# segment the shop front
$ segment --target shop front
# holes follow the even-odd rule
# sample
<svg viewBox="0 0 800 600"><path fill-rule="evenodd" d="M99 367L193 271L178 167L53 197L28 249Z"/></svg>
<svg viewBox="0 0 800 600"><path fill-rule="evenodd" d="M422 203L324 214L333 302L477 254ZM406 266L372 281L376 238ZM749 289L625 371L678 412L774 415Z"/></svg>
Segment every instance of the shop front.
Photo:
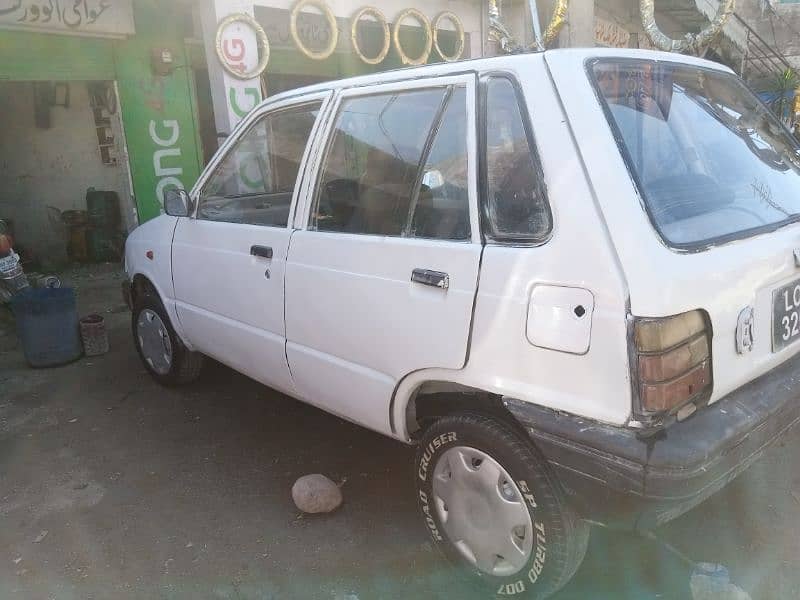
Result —
<svg viewBox="0 0 800 600"><path fill-rule="evenodd" d="M508 50L510 41L529 51L535 44L531 33L539 26L550 47L590 46L655 47L636 0L602 0L582 2L562 0L427 0L386 0L375 6L355 0L0 0L0 110L5 124L0 130L0 218L12 221L19 246L27 246L35 258L79 258L112 256L127 230L162 213L163 192L171 187L190 188L211 156L244 116L266 97L309 84L407 66L479 57ZM689 13L677 9L694 0L661 3L676 10L656 11L656 21L675 40L715 15L697 12L697 22L683 23L676 17ZM738 35L728 23L707 56L733 63L738 58L726 49ZM89 218L99 204L112 212L100 225Z"/></svg>
<svg viewBox="0 0 800 600"><path fill-rule="evenodd" d="M17 251L21 250L24 260L51 269L67 261L116 260L127 232L139 223L160 213L159 193L167 185L190 185L197 176L203 160L198 132L196 93L190 50L181 34L191 13L184 5L146 0L19 1L3 0L0 6L0 218L12 225Z"/></svg>
<svg viewBox="0 0 800 600"><path fill-rule="evenodd" d="M463 0L433 0L425 4L402 0L383 1L378 8L355 0L203 0L197 5L202 29L218 141L224 139L249 110L264 98L284 91L319 82L413 65L482 56L484 8L482 4Z"/></svg>

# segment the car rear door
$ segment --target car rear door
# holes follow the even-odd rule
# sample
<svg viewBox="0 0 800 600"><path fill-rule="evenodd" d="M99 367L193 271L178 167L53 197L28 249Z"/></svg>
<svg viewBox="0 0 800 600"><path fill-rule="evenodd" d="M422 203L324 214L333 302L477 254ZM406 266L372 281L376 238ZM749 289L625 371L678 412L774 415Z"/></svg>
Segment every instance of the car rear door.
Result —
<svg viewBox="0 0 800 600"><path fill-rule="evenodd" d="M475 76L471 74L346 90L339 94L327 127L326 142L315 158L304 211L300 214L286 264L286 314L287 356L298 394L309 402L381 432L390 433L389 407L394 388L405 375L423 368L461 369L465 363L482 247L479 234L476 185Z"/></svg>
<svg viewBox="0 0 800 600"><path fill-rule="evenodd" d="M179 220L173 239L173 275L178 316L188 341L198 350L261 382L291 394L293 387L285 355L284 300L284 268L292 230L287 224L299 193L298 186L309 144L330 93L326 92L267 106L247 120L234 139L229 142L195 188L196 215Z"/></svg>

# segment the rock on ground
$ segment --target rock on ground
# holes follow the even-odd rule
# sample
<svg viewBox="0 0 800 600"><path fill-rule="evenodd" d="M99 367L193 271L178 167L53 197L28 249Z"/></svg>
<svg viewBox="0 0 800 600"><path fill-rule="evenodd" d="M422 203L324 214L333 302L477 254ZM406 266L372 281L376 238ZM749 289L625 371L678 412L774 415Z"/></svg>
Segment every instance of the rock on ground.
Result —
<svg viewBox="0 0 800 600"><path fill-rule="evenodd" d="M333 481L321 474L311 474L299 478L292 487L292 496L297 508L306 513L324 513L331 512L340 506L343 498L340 489Z"/></svg>

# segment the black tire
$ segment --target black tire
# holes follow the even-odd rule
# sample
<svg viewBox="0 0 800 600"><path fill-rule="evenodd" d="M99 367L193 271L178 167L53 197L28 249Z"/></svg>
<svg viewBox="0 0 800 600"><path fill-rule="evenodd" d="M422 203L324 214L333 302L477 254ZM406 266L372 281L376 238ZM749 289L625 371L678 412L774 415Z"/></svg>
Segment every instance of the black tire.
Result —
<svg viewBox="0 0 800 600"><path fill-rule="evenodd" d="M174 386L187 384L193 382L199 377L202 367L204 358L202 354L188 350L175 332L168 315L159 298L148 293L137 299L132 312L132 330L135 347L148 373L159 383L165 386ZM168 373L159 373L155 371L143 354L139 337L137 333L137 322L142 311L148 309L155 312L163 322L168 335L172 351L172 360Z"/></svg>
<svg viewBox="0 0 800 600"><path fill-rule="evenodd" d="M471 574L473 583L498 597L512 596L528 600L546 598L562 588L574 575L584 558L588 544L590 525L578 517L565 501L563 492L541 453L511 427L496 419L474 414L462 414L441 418L427 429L421 439L416 454L414 474L420 511L434 544L456 567ZM533 526L533 546L525 566L512 575L503 577L483 572L467 561L449 539L439 514L433 491L434 470L439 459L450 449L459 446L473 448L487 454L504 469L522 494Z"/></svg>

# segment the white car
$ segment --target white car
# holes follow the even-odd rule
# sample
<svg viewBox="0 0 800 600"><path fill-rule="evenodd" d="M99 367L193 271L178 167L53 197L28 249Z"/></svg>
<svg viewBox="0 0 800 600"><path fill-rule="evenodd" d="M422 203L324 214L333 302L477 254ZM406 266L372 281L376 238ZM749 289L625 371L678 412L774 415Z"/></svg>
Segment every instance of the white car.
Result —
<svg viewBox="0 0 800 600"><path fill-rule="evenodd" d="M253 110L230 136L192 190L165 193L166 214L141 226L127 239L126 260L135 344L151 375L164 384L186 383L198 375L204 354L290 396L417 447L415 482L422 518L436 544L494 595L545 598L573 576L586 552L590 522L647 530L673 519L723 487L800 418L800 149L787 130L731 71L718 64L680 55L630 50L585 49L553 51L422 67L321 84L272 97Z"/></svg>

